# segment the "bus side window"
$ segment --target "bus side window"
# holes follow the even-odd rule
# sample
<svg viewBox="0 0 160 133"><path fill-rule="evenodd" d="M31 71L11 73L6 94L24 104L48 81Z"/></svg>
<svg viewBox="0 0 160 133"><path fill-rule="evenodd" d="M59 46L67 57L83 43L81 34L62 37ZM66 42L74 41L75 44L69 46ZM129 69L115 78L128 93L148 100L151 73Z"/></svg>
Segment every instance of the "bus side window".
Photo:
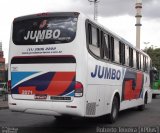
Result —
<svg viewBox="0 0 160 133"><path fill-rule="evenodd" d="M91 31L92 33L91 28L91 24L88 24L88 40L89 42L87 43L92 44L92 36Z"/></svg>
<svg viewBox="0 0 160 133"><path fill-rule="evenodd" d="M128 66L129 66L129 46L127 45L125 45L125 65Z"/></svg>
<svg viewBox="0 0 160 133"><path fill-rule="evenodd" d="M108 44L109 48L109 59L112 61L114 61L115 57L114 59L114 38L112 36L108 36L109 42L109 46Z"/></svg>
<svg viewBox="0 0 160 133"><path fill-rule="evenodd" d="M149 65L151 71L152 67L152 60L150 60L150 67Z"/></svg>
<svg viewBox="0 0 160 133"><path fill-rule="evenodd" d="M137 65L137 69L140 69L139 56L139 52L136 52L136 57Z"/></svg>
<svg viewBox="0 0 160 133"><path fill-rule="evenodd" d="M101 53L102 57L102 58L106 59L107 61L109 57L108 58L109 54L108 49L108 35L104 34L106 33L101 32L101 37L102 51L102 55Z"/></svg>
<svg viewBox="0 0 160 133"><path fill-rule="evenodd" d="M150 70L151 63L149 58L147 58L148 62L147 61L147 65L148 63L147 68L149 74Z"/></svg>
<svg viewBox="0 0 160 133"><path fill-rule="evenodd" d="M129 66L132 67L133 67L133 49L129 47Z"/></svg>
<svg viewBox="0 0 160 133"><path fill-rule="evenodd" d="M148 57L144 56L144 71L147 72L147 58Z"/></svg>
<svg viewBox="0 0 160 133"><path fill-rule="evenodd" d="M141 70L141 54L139 52L139 70Z"/></svg>
<svg viewBox="0 0 160 133"><path fill-rule="evenodd" d="M120 60L120 64L124 65L126 61L125 62L126 57L125 52L125 44L120 42L119 43L119 52Z"/></svg>
<svg viewBox="0 0 160 133"><path fill-rule="evenodd" d="M108 35L108 53L109 57L108 57L110 61L111 57L111 37L112 36Z"/></svg>
<svg viewBox="0 0 160 133"><path fill-rule="evenodd" d="M143 61L143 55L141 53L141 68L142 72L144 68Z"/></svg>
<svg viewBox="0 0 160 133"><path fill-rule="evenodd" d="M105 55L104 54L104 45L105 41L104 43L105 39L104 41L104 35L103 31L101 31L100 36L101 40L100 38L100 55L101 59L103 59Z"/></svg>
<svg viewBox="0 0 160 133"><path fill-rule="evenodd" d="M119 41L116 39L114 39L114 55L115 59L114 57L116 63L119 63L120 62L119 49Z"/></svg>
<svg viewBox="0 0 160 133"><path fill-rule="evenodd" d="M145 66L146 68L145 63L145 56L143 56L143 70L145 73Z"/></svg>
<svg viewBox="0 0 160 133"><path fill-rule="evenodd" d="M92 45L95 45L93 46L98 47L98 38L97 34L98 36L97 29L96 28L92 26L91 30L92 32Z"/></svg>
<svg viewBox="0 0 160 133"><path fill-rule="evenodd" d="M98 43L100 43L99 39L100 41L99 36L99 29L98 29L90 24L88 25L89 39L89 48L92 53L97 56L100 57L100 44Z"/></svg>
<svg viewBox="0 0 160 133"><path fill-rule="evenodd" d="M136 68L137 68L137 63L136 54L136 50L133 50L133 67Z"/></svg>
<svg viewBox="0 0 160 133"><path fill-rule="evenodd" d="M146 71L149 72L148 65L148 57L146 57Z"/></svg>
<svg viewBox="0 0 160 133"><path fill-rule="evenodd" d="M109 45L109 41L108 36L107 34L103 35L105 36L105 47L106 45L105 51L105 55L108 60L109 56L108 50L109 46L107 45Z"/></svg>

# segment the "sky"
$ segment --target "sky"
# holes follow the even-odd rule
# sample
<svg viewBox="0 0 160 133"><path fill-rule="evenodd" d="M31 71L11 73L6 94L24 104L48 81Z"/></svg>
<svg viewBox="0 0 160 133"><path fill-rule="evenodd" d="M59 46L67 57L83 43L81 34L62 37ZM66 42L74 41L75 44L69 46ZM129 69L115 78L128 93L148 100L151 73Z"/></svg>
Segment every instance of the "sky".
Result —
<svg viewBox="0 0 160 133"><path fill-rule="evenodd" d="M93 4L85 0L0 0L0 41L4 45L2 45L6 62L8 62L8 55L10 35L11 25L14 18L17 17L26 15L30 14L46 12L67 11L80 11L84 13L89 17L93 18ZM135 4L136 0L99 0L98 7L98 22L104 26L125 39L134 45L135 45L136 28L135 27L136 20L135 17L136 12L135 11ZM160 0L142 0L143 4L142 15L141 40L141 49L152 46L154 48L160 47Z"/></svg>

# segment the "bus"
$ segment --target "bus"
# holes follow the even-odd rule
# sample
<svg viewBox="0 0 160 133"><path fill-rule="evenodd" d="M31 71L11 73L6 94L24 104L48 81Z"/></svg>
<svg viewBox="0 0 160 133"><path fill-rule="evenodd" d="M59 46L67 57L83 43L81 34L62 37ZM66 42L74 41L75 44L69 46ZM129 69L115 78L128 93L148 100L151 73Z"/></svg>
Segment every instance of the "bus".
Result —
<svg viewBox="0 0 160 133"><path fill-rule="evenodd" d="M76 12L57 12L53 13L43 13L19 17L14 19L11 32L9 59L9 79L8 84L10 92L9 97L9 106L10 110L28 113L50 115L54 116L58 119L65 118L65 116L78 117L97 117L101 116L109 122L112 123L116 121L119 111L130 108L137 107L141 110L143 110L146 104L151 102L150 74L151 60L147 54L136 48L131 44L111 31L86 16L82 13Z"/></svg>
<svg viewBox="0 0 160 133"><path fill-rule="evenodd" d="M154 76L154 80L152 86L152 97L155 98L156 98L157 95L160 95L160 71L155 70Z"/></svg>

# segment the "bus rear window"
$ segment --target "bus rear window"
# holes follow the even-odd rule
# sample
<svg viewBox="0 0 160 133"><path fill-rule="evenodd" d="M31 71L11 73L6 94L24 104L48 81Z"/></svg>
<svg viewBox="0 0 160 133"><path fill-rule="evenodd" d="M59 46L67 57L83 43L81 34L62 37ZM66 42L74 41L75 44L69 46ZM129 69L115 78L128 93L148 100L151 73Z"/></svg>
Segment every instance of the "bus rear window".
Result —
<svg viewBox="0 0 160 133"><path fill-rule="evenodd" d="M42 17L24 20L18 21L14 21L13 24L13 40L14 44L19 45L34 45L49 44L53 44L68 43L74 40L76 34L77 24L77 20L78 18L74 16L56 16L54 17Z"/></svg>

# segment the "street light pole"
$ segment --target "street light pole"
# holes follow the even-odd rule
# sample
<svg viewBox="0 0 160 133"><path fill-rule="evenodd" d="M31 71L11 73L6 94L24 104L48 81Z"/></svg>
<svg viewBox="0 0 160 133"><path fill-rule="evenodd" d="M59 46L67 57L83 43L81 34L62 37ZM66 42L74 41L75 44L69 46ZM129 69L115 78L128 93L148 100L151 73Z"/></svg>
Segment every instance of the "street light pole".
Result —
<svg viewBox="0 0 160 133"><path fill-rule="evenodd" d="M135 9L136 7L136 17L135 15L136 19L136 25L135 23L136 28L136 47L140 49L140 33L141 27L142 26L141 23L142 14L141 16L142 4L142 0L136 0Z"/></svg>
<svg viewBox="0 0 160 133"><path fill-rule="evenodd" d="M90 3L94 3L94 20L97 20L98 14L98 6L99 0L88 0Z"/></svg>

